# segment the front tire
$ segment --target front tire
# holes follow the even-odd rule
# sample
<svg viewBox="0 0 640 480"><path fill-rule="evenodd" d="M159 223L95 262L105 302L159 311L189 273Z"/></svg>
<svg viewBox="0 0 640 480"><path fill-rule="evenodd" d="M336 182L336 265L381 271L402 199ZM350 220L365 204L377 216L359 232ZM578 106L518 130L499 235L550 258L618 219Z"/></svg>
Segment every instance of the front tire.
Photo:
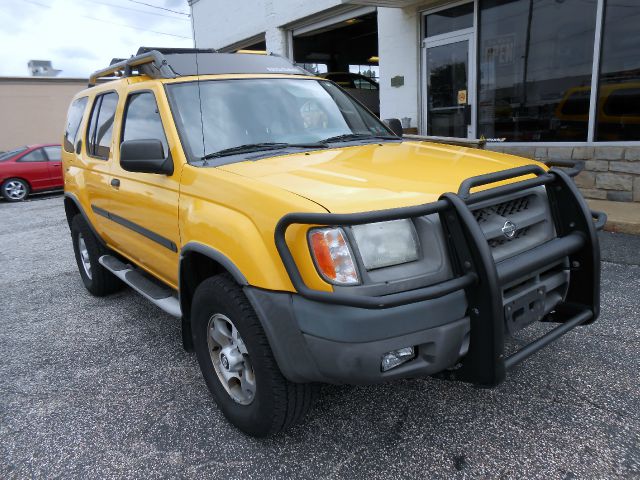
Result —
<svg viewBox="0 0 640 480"><path fill-rule="evenodd" d="M11 178L6 180L5 180L0 188L0 192L5 200L12 202L17 202L22 201L26 199L29 193L30 189L29 184L25 181L21 179L17 178Z"/></svg>
<svg viewBox="0 0 640 480"><path fill-rule="evenodd" d="M71 233L74 251L80 275L84 285L89 292L95 296L105 296L120 290L123 286L121 281L98 262L101 256L109 253L108 249L99 242L83 217L79 213L73 217L71 228Z"/></svg>
<svg viewBox="0 0 640 480"><path fill-rule="evenodd" d="M194 294L191 312L194 347L204 379L219 408L231 423L248 435L262 437L273 435L289 427L301 419L313 403L316 390L314 385L289 382L280 372L260 322L240 286L226 273L205 280L198 286Z"/></svg>

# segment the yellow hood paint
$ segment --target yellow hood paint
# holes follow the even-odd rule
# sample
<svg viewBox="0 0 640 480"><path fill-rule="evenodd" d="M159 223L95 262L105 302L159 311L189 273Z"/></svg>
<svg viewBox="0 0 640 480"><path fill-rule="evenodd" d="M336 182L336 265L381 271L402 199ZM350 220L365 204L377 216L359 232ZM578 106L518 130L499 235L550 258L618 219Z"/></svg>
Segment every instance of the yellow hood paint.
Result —
<svg viewBox="0 0 640 480"><path fill-rule="evenodd" d="M514 156L488 151L448 145L414 141L405 141L401 143L386 143L316 151L241 162L217 167L223 170L270 184L314 201L333 213L345 213L376 210L421 204L436 200L444 192L457 192L461 182L469 177L539 162Z"/></svg>

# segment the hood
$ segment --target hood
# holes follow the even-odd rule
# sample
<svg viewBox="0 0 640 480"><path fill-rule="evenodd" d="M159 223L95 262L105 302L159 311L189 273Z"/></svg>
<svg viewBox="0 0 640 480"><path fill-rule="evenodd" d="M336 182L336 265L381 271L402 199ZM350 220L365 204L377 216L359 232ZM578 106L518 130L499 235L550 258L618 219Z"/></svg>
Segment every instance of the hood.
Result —
<svg viewBox="0 0 640 480"><path fill-rule="evenodd" d="M283 189L318 203L332 213L346 213L375 210L422 204L437 200L443 192L457 192L461 182L470 177L537 162L523 158L489 151L456 146L413 141L404 141L324 150L286 155L225 165L217 168L239 175L258 180Z"/></svg>

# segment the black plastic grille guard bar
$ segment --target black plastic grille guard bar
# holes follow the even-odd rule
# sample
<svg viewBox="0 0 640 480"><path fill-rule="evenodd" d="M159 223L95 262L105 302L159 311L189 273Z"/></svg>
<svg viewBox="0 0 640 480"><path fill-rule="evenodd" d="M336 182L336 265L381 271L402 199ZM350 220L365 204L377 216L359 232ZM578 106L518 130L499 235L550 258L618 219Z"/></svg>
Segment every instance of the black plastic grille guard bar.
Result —
<svg viewBox="0 0 640 480"><path fill-rule="evenodd" d="M607 218L608 218L606 213L601 211L597 211L591 210L591 214L594 221L595 226L596 230L602 230L607 222Z"/></svg>
<svg viewBox="0 0 640 480"><path fill-rule="evenodd" d="M502 261L496 264L497 274L501 285L507 284L515 280L521 276L523 272L532 272L573 254L584 246L585 242L585 237L583 233L579 232L574 232L562 237L558 237L538 246L519 255Z"/></svg>
<svg viewBox="0 0 640 480"><path fill-rule="evenodd" d="M566 168L565 173L571 177L577 176L585 167L585 162L580 160L548 160L543 163L549 167L559 167Z"/></svg>
<svg viewBox="0 0 640 480"><path fill-rule="evenodd" d="M416 206L352 214L306 213L293 213L285 215L278 223L275 230L275 239L276 247L280 255L294 287L303 297L327 303L352 306L370 309L382 309L441 297L458 290L466 288L477 282L477 274L470 272L463 275L428 287L376 297L320 291L309 288L303 281L294 259L286 243L285 232L291 224L302 224L332 226L355 225L408 218L413 218L440 212L449 207L449 202L445 200L439 200L432 203Z"/></svg>
<svg viewBox="0 0 640 480"><path fill-rule="evenodd" d="M321 291L309 288L304 282L286 242L286 231L291 224L299 224L331 226L357 225L408 218L413 218L438 213L451 208L450 201L442 198L437 201L428 204L377 211L348 214L316 213L291 213L282 217L276 226L274 234L276 247L281 257L286 270L294 287L299 294L306 298L327 303L345 305L371 309L382 309L441 297L460 289L466 288L478 282L477 273L469 272L438 284L418 289L381 296L367 296ZM473 177L462 182L457 195L468 205L499 196L550 183L554 178L554 174L545 172L543 168L537 165L523 166ZM536 177L470 194L472 188L526 175L535 175Z"/></svg>
<svg viewBox="0 0 640 480"><path fill-rule="evenodd" d="M527 165L523 166L487 174L475 176L464 180L459 187L458 194L467 204L476 203L486 199L508 194L516 191L520 191L547 183L553 179L552 175L545 172L543 168L537 165ZM487 190L475 193L470 193L471 189L479 186L483 186L510 179L533 174L537 177L497 187Z"/></svg>
<svg viewBox="0 0 640 480"><path fill-rule="evenodd" d="M583 310L564 323L548 332L544 335L516 352L505 359L505 368L509 369L513 367L541 349L577 326L582 324L589 320L593 317L593 312L589 310Z"/></svg>

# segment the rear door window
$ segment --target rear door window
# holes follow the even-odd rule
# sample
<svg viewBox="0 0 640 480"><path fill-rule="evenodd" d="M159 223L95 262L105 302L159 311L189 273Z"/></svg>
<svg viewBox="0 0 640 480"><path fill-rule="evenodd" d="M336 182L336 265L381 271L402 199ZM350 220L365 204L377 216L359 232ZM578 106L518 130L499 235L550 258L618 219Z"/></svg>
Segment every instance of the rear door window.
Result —
<svg viewBox="0 0 640 480"><path fill-rule="evenodd" d="M103 160L107 160L110 152L116 108L118 101L118 95L114 92L110 92L96 97L93 107L90 120L90 124L87 136L87 150L89 155Z"/></svg>
<svg viewBox="0 0 640 480"><path fill-rule="evenodd" d="M79 128L88 99L86 96L73 101L69 108L64 136L64 149L68 152L73 152L76 139Z"/></svg>

